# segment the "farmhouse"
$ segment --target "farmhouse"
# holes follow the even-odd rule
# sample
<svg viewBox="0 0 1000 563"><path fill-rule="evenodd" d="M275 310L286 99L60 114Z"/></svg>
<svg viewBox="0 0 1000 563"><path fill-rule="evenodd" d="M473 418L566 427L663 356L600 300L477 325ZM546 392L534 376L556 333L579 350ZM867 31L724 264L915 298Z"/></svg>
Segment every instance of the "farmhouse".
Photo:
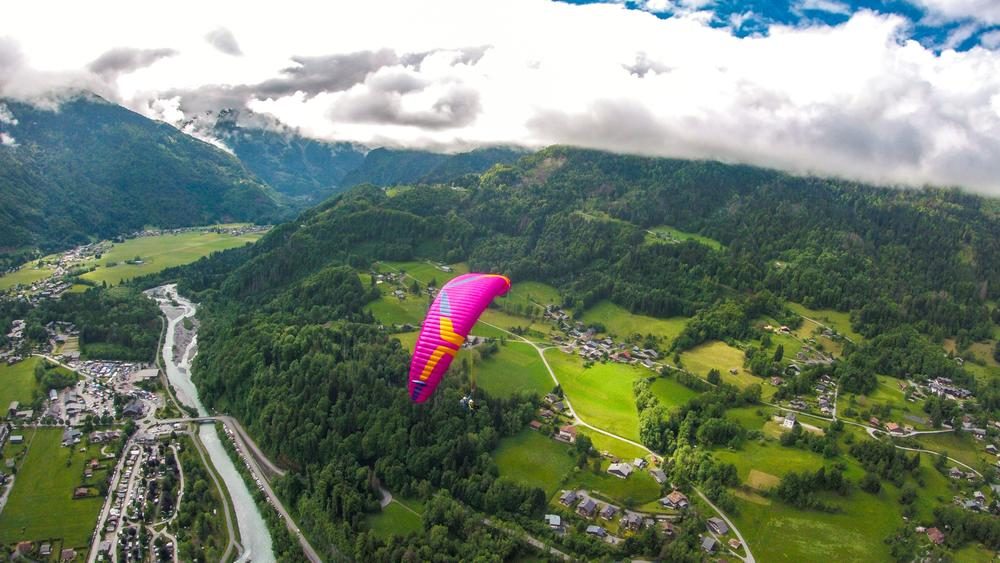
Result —
<svg viewBox="0 0 1000 563"><path fill-rule="evenodd" d="M586 498L581 502L577 508L577 513L582 516L588 518L593 517L596 512L597 508L597 504L594 500L590 498Z"/></svg>
<svg viewBox="0 0 1000 563"><path fill-rule="evenodd" d="M536 420L532 420L529 424L530 428L537 431L541 428L542 424L541 422Z"/></svg>
<svg viewBox="0 0 1000 563"><path fill-rule="evenodd" d="M679 491L674 490L660 501L662 505L669 508L680 509L687 508L689 505L688 497Z"/></svg>
<svg viewBox="0 0 1000 563"><path fill-rule="evenodd" d="M796 420L796 413L788 413L784 418L782 425L785 428L790 429L794 428Z"/></svg>
<svg viewBox="0 0 1000 563"><path fill-rule="evenodd" d="M619 510L615 505L607 504L600 512L600 517L608 521L612 520Z"/></svg>
<svg viewBox="0 0 1000 563"><path fill-rule="evenodd" d="M707 553L714 553L717 547L718 543L716 539L710 536L706 536L702 541L701 546L703 550Z"/></svg>
<svg viewBox="0 0 1000 563"><path fill-rule="evenodd" d="M898 423L892 422L888 422L884 425L887 431L892 434L897 434L902 433L902 429L900 427Z"/></svg>
<svg viewBox="0 0 1000 563"><path fill-rule="evenodd" d="M996 446L992 444L988 444L985 448L987 452L993 455L997 455L998 454L998 450Z"/></svg>
<svg viewBox="0 0 1000 563"><path fill-rule="evenodd" d="M633 468L630 463L624 462L622 463L612 463L608 469L608 473L622 479L627 479L632 472Z"/></svg>
<svg viewBox="0 0 1000 563"><path fill-rule="evenodd" d="M938 545L942 544L944 541L944 535L938 528L934 527L926 530L926 533L931 542Z"/></svg>
<svg viewBox="0 0 1000 563"><path fill-rule="evenodd" d="M713 517L708 519L706 523L709 529L713 532L720 535L728 533L729 529L727 524L721 519L717 517Z"/></svg>
<svg viewBox="0 0 1000 563"><path fill-rule="evenodd" d="M577 428L571 425L567 425L560 428L556 438L569 443L575 443L577 432Z"/></svg>
<svg viewBox="0 0 1000 563"><path fill-rule="evenodd" d="M742 545L739 539L735 538L731 538L728 542L729 547L734 550L738 550L741 546Z"/></svg>
<svg viewBox="0 0 1000 563"><path fill-rule="evenodd" d="M560 497L559 502L565 506L571 506L577 501L578 497L576 491L568 490L569 491L564 491Z"/></svg>
<svg viewBox="0 0 1000 563"><path fill-rule="evenodd" d="M639 530L642 524L642 517L634 512L626 512L626 514L622 517L620 522L622 527L628 530L635 531Z"/></svg>
<svg viewBox="0 0 1000 563"><path fill-rule="evenodd" d="M652 469L649 473L654 479L658 484L662 484L666 482L667 477L663 471L659 469Z"/></svg>
<svg viewBox="0 0 1000 563"><path fill-rule="evenodd" d="M586 529L586 533L602 538L606 536L607 532L603 527L594 525L589 525Z"/></svg>

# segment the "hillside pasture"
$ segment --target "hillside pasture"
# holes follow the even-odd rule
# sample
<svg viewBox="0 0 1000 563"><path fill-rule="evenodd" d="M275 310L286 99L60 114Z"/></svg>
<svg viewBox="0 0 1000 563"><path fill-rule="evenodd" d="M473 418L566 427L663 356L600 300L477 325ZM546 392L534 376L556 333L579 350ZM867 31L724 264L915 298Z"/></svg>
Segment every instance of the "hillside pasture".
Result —
<svg viewBox="0 0 1000 563"><path fill-rule="evenodd" d="M477 386L491 395L506 398L521 392L530 392L542 396L549 392L555 385L535 348L525 343L510 338L505 345L501 346L499 352L475 365L473 369L473 376Z"/></svg>
<svg viewBox="0 0 1000 563"><path fill-rule="evenodd" d="M505 477L522 484L541 488L549 498L558 491L568 473L574 468L575 458L571 453L571 447L541 434L536 431L526 429L514 436L503 439L493 455L499 469L501 477Z"/></svg>
<svg viewBox="0 0 1000 563"><path fill-rule="evenodd" d="M674 317L665 319L631 313L627 310L607 300L599 302L585 312L581 320L588 325L598 323L604 326L608 334L614 335L621 339L626 338L634 334L646 335L651 334L661 339L665 348L683 331L687 321L686 317Z"/></svg>
<svg viewBox="0 0 1000 563"><path fill-rule="evenodd" d="M633 382L640 377L645 377L653 373L643 368L615 363L597 363L588 368L584 368L584 362L578 356L567 354L556 349L549 349L545 354L551 367L555 371L564 392L579 415L590 424L631 440L638 441L638 417L632 389Z"/></svg>

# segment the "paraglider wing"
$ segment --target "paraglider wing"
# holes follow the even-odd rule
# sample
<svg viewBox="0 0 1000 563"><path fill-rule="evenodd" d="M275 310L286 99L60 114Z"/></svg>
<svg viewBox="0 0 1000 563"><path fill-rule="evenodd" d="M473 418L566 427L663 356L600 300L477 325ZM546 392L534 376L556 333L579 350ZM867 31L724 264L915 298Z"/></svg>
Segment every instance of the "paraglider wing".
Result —
<svg viewBox="0 0 1000 563"><path fill-rule="evenodd" d="M412 400L417 403L425 402L432 394L475 323L494 297L505 294L510 289L510 280L503 275L471 273L456 277L442 287L427 314L414 349L410 368L409 391Z"/></svg>

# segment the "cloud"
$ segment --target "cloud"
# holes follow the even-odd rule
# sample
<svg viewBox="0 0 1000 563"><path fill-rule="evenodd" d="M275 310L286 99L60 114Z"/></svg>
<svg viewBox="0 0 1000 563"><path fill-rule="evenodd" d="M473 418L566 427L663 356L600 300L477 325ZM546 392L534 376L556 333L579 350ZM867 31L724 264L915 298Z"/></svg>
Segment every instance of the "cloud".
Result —
<svg viewBox="0 0 1000 563"><path fill-rule="evenodd" d="M18 145L15 139L10 135L4 132L0 132L0 146L17 147Z"/></svg>
<svg viewBox="0 0 1000 563"><path fill-rule="evenodd" d="M843 2L836 0L800 0L795 7L797 11L819 11L841 15L848 15L852 12L851 7Z"/></svg>
<svg viewBox="0 0 1000 563"><path fill-rule="evenodd" d="M224 27L220 27L206 34L205 38L207 42L223 53L234 56L242 56L243 54L233 33Z"/></svg>
<svg viewBox="0 0 1000 563"><path fill-rule="evenodd" d="M542 0L440 0L431 6L407 1L312 3L286 0L281 11L246 10L231 0L209 3L177 0L177 7L152 21L125 10L105 19L71 2L59 22L52 22L35 3L15 3L1 22L0 94L38 95L57 86L89 89L211 142L218 111L231 107L239 124L295 131L316 138L398 146L456 150L479 145L518 144L537 147L557 143L648 155L717 159L890 184L954 184L1000 196L1000 50L1000 34L988 31L991 2L918 0L933 17L948 18L953 43L978 39L983 47L960 51L932 48L909 39L922 23L863 9L826 25L819 16L764 29L763 15L728 23L762 31L743 37L704 16L713 4L702 1L651 0L644 7L674 10L667 18L612 3L578 5ZM200 21L216 22L238 39L242 56L232 57L190 25L190 14L198 11ZM842 12L843 0L807 0L797 3L805 9ZM113 65L104 54L121 45L145 56L118 57ZM157 58L148 53L164 49L177 53ZM970 37L964 25L981 26Z"/></svg>
<svg viewBox="0 0 1000 563"><path fill-rule="evenodd" d="M0 103L0 124L5 124L15 126L19 123L15 116L12 114L6 104Z"/></svg>
<svg viewBox="0 0 1000 563"><path fill-rule="evenodd" d="M124 47L118 47L105 52L87 66L91 72L106 78L114 78L120 75L129 73L142 68L147 67L164 58L175 56L178 52L171 48L143 49Z"/></svg>
<svg viewBox="0 0 1000 563"><path fill-rule="evenodd" d="M913 0L914 3L926 9L931 20L943 21L973 20L988 24L1000 24L1000 4L994 0Z"/></svg>

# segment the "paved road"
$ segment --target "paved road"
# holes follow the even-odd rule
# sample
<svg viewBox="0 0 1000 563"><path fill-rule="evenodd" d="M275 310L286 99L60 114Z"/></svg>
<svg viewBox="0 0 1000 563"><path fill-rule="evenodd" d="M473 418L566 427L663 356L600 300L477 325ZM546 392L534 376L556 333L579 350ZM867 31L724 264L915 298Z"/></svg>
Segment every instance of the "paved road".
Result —
<svg viewBox="0 0 1000 563"><path fill-rule="evenodd" d="M244 429L237 419L227 415L222 415L214 418L222 421L231 427L238 434L240 438L249 448L257 462L274 476L284 476L287 472L270 461Z"/></svg>
<svg viewBox="0 0 1000 563"><path fill-rule="evenodd" d="M573 409L568 397L563 395L564 402L575 423L599 433L637 447L655 456L660 456L642 444L593 426L581 419ZM706 500L711 507L723 518L743 545L747 555L743 560L747 563L755 563L755 559L748 544L737 528L720 509L710 502L697 487L693 487L700 497ZM480 321L489 326L511 335L523 342L532 346L540 356L550 376L556 385L560 385L557 377L548 362L544 353L547 348L540 347L536 343L496 325Z"/></svg>
<svg viewBox="0 0 1000 563"><path fill-rule="evenodd" d="M519 537L530 545L543 552L548 552L566 561L570 561L573 559L570 556L554 547L549 546L540 540L523 531L512 530L501 526L495 523L489 518L485 518L481 521L486 525L507 534Z"/></svg>

